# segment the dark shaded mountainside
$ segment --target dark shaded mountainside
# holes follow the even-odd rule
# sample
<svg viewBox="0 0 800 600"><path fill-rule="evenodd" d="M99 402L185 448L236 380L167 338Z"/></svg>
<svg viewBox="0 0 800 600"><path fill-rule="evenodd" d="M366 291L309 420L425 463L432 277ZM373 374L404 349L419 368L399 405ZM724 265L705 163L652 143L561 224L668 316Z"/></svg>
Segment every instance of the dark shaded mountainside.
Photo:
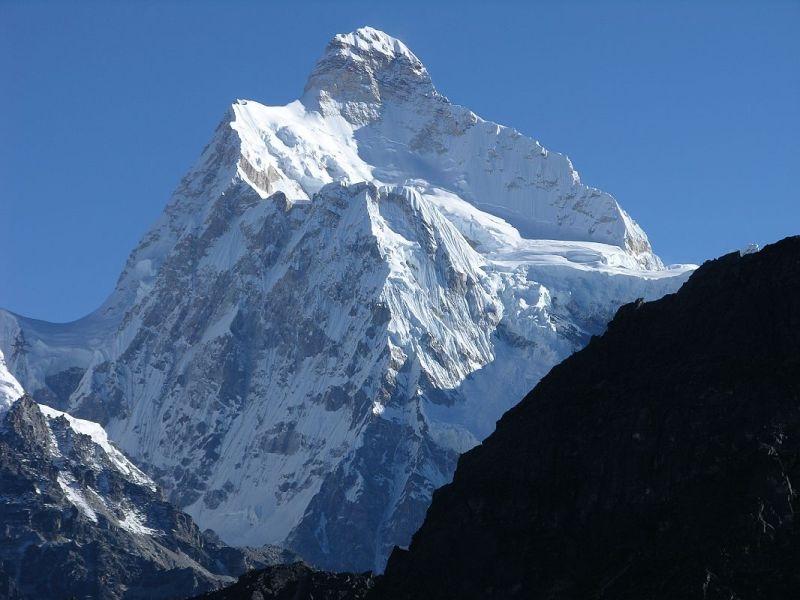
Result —
<svg viewBox="0 0 800 600"><path fill-rule="evenodd" d="M50 418L27 394L16 401L0 419L0 598L15 600L104 599L177 599L228 584L245 571L292 560L296 555L274 547L235 548L224 545L211 531L201 532L190 517L165 501L158 487L101 437L99 426L52 411Z"/></svg>
<svg viewBox="0 0 800 600"><path fill-rule="evenodd" d="M552 370L521 403L504 415L487 441L462 456L452 483L437 490L425 521L408 550L394 549L385 574L370 581L355 577L348 591L315 584L337 577L298 566L273 568L242 578L237 586L207 598L288 598L473 599L529 598L706 599L792 598L800 595L800 532L794 516L800 507L796 490L800 476L800 237L792 237L750 254L734 253L704 264L677 293L652 302L622 306L605 334Z"/></svg>
<svg viewBox="0 0 800 600"><path fill-rule="evenodd" d="M317 570L302 562L292 564L278 565L263 570L250 572L240 577L237 583L227 588L200 596L195 600L306 600L365 600L375 583L375 578L369 573L359 574L326 572Z"/></svg>

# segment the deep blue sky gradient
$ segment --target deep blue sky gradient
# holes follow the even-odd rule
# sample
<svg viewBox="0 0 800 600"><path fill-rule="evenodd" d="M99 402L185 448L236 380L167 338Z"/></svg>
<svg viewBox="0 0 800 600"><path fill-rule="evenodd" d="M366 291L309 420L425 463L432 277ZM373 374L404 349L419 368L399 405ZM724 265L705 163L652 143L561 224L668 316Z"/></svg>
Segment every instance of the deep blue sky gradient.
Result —
<svg viewBox="0 0 800 600"><path fill-rule="evenodd" d="M270 104L284 104L300 95L307 75L332 35L369 24L402 39L423 60L441 92L484 117L511 126L570 156L586 183L610 191L643 227L665 262L698 262L752 242L765 243L800 231L797 175L800 160L800 3L796 1L732 2L479 3L419 2L229 3L217 2L0 2L0 306L47 320L72 320L96 308L111 290L130 250L159 214L178 180L198 155L231 100L246 97Z"/></svg>

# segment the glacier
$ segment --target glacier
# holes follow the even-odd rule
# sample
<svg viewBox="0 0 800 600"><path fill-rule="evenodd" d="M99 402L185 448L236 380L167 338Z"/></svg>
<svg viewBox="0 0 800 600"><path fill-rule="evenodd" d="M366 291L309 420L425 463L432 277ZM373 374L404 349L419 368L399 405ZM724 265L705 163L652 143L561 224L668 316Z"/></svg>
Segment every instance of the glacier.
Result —
<svg viewBox="0 0 800 600"><path fill-rule="evenodd" d="M194 167L184 176L161 216L130 255L112 294L95 312L73 323L52 324L0 310L0 347L11 371L39 402L102 424L112 440L165 490L173 502L232 545L284 544L325 569L381 571L393 546L406 545L423 519L434 489L450 481L459 455L492 432L496 419L523 397L549 369L602 331L619 306L638 298L653 299L675 291L695 268L691 265L663 266L642 229L609 194L583 184L569 159L512 129L484 120L437 92L423 63L400 41L367 26L333 38L311 74L301 98L283 107L239 99L230 106Z"/></svg>

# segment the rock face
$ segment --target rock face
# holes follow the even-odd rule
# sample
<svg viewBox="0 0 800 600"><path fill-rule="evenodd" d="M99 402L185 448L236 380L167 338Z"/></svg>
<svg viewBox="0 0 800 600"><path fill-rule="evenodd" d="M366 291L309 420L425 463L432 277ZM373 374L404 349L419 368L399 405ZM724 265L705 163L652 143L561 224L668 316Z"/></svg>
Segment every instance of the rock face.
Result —
<svg viewBox="0 0 800 600"><path fill-rule="evenodd" d="M361 600L367 597L374 584L374 578L368 573L361 574L333 573L315 570L304 563L300 562L294 564L273 566L267 569L248 573L240 577L235 585L199 596L196 600Z"/></svg>
<svg viewBox="0 0 800 600"><path fill-rule="evenodd" d="M677 293L654 302L629 304L620 309L605 334L553 369L520 404L505 414L489 439L460 458L453 483L437 490L423 526L414 536L409 551L395 549L375 598L617 598L687 598L708 599L796 597L800 586L800 531L798 527L800 459L800 239L795 236L748 255L731 254L703 265Z"/></svg>
<svg viewBox="0 0 800 600"><path fill-rule="evenodd" d="M0 311L0 345L10 369L38 401L104 425L110 437L163 487L171 500L227 542L241 544L288 543L313 564L346 570L382 569L393 545L405 545L422 521L433 490L450 480L458 455L490 434L494 422L553 366L602 331L618 306L640 297L652 299L679 288L691 268L665 269L640 228L610 195L583 184L567 158L508 128L485 121L437 93L424 66L402 43L372 28L334 37L311 76L300 100L279 108L241 99L230 108L194 168L184 177L163 214L131 254L112 295L96 312L71 324L51 324Z"/></svg>
<svg viewBox="0 0 800 600"><path fill-rule="evenodd" d="M16 400L0 418L0 527L0 597L24 600L82 598L105 599L141 599L176 598L219 587L247 570L290 559L292 554L269 547L259 550L230 548L208 533L201 533L190 517L164 501L155 483L112 446L100 426L36 404L28 395Z"/></svg>

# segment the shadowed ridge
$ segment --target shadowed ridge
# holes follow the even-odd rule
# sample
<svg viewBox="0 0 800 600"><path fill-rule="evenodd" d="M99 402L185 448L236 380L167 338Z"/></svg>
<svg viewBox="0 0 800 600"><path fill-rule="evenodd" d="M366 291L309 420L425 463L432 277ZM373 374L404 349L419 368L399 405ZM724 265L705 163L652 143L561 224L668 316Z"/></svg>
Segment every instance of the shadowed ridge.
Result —
<svg viewBox="0 0 800 600"><path fill-rule="evenodd" d="M236 583L227 588L199 596L195 600L364 600L374 585L374 578L369 574L333 573L317 570L302 561L291 564L274 566L263 570L250 572L240 577Z"/></svg>

